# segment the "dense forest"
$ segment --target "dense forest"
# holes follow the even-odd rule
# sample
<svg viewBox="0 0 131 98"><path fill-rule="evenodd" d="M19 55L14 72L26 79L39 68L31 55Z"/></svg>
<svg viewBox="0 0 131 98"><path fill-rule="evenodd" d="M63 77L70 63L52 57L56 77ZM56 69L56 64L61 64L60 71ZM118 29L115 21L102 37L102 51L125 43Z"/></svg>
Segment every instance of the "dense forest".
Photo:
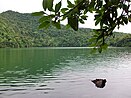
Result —
<svg viewBox="0 0 131 98"><path fill-rule="evenodd" d="M88 40L93 36L93 30L89 28L81 28L77 31L72 30L71 28L67 28L66 26L62 26L62 29L56 29L56 28L52 26L48 29L39 30L38 28L39 24L39 21L38 21L40 17L35 17L28 13L20 13L12 11L7 11L0 14L0 46L1 48L8 47L16 48L29 47L86 47L90 46L92 42ZM110 39L107 39L107 43L111 46L126 47L131 47L131 34L130 34L115 32L112 38L111 36Z"/></svg>

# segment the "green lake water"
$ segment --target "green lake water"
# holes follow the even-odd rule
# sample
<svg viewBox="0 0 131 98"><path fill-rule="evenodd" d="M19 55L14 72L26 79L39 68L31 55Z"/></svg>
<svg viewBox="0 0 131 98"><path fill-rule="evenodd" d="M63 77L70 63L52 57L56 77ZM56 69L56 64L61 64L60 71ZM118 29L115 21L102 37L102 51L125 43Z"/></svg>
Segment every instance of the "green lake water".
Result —
<svg viewBox="0 0 131 98"><path fill-rule="evenodd" d="M131 48L109 48L106 52L93 54L90 53L91 49L89 48L34 48L16 49L12 49L6 48L8 49L0 49L0 98L131 98ZM102 88L96 88L94 84L90 81L97 78L107 79L106 87Z"/></svg>

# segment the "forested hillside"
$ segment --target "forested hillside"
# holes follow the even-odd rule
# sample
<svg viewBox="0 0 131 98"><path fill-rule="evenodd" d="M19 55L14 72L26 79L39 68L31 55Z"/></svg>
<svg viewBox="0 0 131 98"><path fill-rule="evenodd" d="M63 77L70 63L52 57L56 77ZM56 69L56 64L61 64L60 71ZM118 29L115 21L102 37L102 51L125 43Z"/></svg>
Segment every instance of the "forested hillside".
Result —
<svg viewBox="0 0 131 98"><path fill-rule="evenodd" d="M38 25L39 25L38 21L39 17L35 17L30 14L24 14L12 11L7 11L0 14L0 47L16 47L14 48L21 47L75 47L88 46L92 43L88 41L93 35L93 33L91 29L87 28L88 29L82 28L78 31L77 32L72 30L73 29L68 29L64 26L61 27L63 28L59 30L54 27L53 26L46 30L38 30ZM110 40L107 40L108 44L112 46L130 46L131 48L131 34L120 33L116 32L114 37L111 38L111 42Z"/></svg>

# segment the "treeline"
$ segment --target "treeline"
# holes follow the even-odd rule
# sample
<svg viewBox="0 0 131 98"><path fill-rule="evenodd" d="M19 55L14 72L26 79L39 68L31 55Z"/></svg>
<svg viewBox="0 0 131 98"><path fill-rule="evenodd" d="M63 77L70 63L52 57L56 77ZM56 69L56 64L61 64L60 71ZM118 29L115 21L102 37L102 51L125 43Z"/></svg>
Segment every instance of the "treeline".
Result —
<svg viewBox="0 0 131 98"><path fill-rule="evenodd" d="M69 28L68 30L65 25L61 27L63 28L59 30L52 26L49 29L45 30L38 30L39 22L38 23L39 17L35 17L30 14L25 13L25 14L12 11L7 11L0 14L0 46L1 48L8 47L18 48L27 47L81 47L90 46L91 42L89 42L89 40L93 35L92 29L86 28L87 29L83 28L79 29L80 30L76 32ZM114 39L113 37L109 40L107 40L108 44L112 46L114 46L125 47L123 46L130 47L131 45L131 34L119 33L117 32L116 31Z"/></svg>

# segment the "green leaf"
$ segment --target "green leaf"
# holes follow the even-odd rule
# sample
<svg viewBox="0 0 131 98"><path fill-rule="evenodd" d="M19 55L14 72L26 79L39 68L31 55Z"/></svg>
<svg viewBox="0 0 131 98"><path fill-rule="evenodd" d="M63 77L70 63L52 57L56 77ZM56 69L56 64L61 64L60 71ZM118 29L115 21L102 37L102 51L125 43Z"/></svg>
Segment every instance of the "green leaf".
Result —
<svg viewBox="0 0 131 98"><path fill-rule="evenodd" d="M79 19L80 23L82 24L86 23L82 20L84 19Z"/></svg>
<svg viewBox="0 0 131 98"><path fill-rule="evenodd" d="M98 19L98 16L96 19L95 26L99 24L101 20L101 15Z"/></svg>
<svg viewBox="0 0 131 98"><path fill-rule="evenodd" d="M48 0L43 0L42 6L43 4L43 8L46 12L46 10L48 7L47 8L48 4Z"/></svg>
<svg viewBox="0 0 131 98"><path fill-rule="evenodd" d="M90 12L92 12L94 10L95 0L91 0L91 4L90 2L89 7Z"/></svg>
<svg viewBox="0 0 131 98"><path fill-rule="evenodd" d="M50 25L50 21L45 21L39 25L39 29L46 28L48 28Z"/></svg>
<svg viewBox="0 0 131 98"><path fill-rule="evenodd" d="M69 8L62 8L61 11L64 15L68 9Z"/></svg>
<svg viewBox="0 0 131 98"><path fill-rule="evenodd" d="M69 29L70 27L69 23L68 25L67 23L65 26L66 29Z"/></svg>
<svg viewBox="0 0 131 98"><path fill-rule="evenodd" d="M95 26L99 24L100 20L96 20L95 25Z"/></svg>
<svg viewBox="0 0 131 98"><path fill-rule="evenodd" d="M78 4L84 0L75 0L75 3Z"/></svg>
<svg viewBox="0 0 131 98"><path fill-rule="evenodd" d="M54 25L57 29L61 29L60 21L56 22L52 21L53 27Z"/></svg>
<svg viewBox="0 0 131 98"><path fill-rule="evenodd" d="M40 18L39 21L41 23L44 21L50 20L50 17L48 16L44 16Z"/></svg>
<svg viewBox="0 0 131 98"><path fill-rule="evenodd" d="M46 14L42 11L38 12L33 12L32 15L35 16L43 16L41 15Z"/></svg>
<svg viewBox="0 0 131 98"><path fill-rule="evenodd" d="M81 16L82 19L87 20L87 17L89 16Z"/></svg>
<svg viewBox="0 0 131 98"><path fill-rule="evenodd" d="M49 11L53 11L53 1L55 0L48 0L48 9Z"/></svg>
<svg viewBox="0 0 131 98"><path fill-rule="evenodd" d="M96 38L93 37L91 38L87 41L92 42L96 41Z"/></svg>
<svg viewBox="0 0 131 98"><path fill-rule="evenodd" d="M43 7L43 9L46 11L47 8L49 11L53 11L53 1L55 0L43 0L43 5L42 3Z"/></svg>
<svg viewBox="0 0 131 98"><path fill-rule="evenodd" d="M128 17L129 22L131 22L131 16Z"/></svg>
<svg viewBox="0 0 131 98"><path fill-rule="evenodd" d="M78 29L78 18L76 17L68 17L68 23L76 32Z"/></svg>
<svg viewBox="0 0 131 98"><path fill-rule="evenodd" d="M51 14L47 17L54 18L56 16L53 14Z"/></svg>
<svg viewBox="0 0 131 98"><path fill-rule="evenodd" d="M93 43L88 46L90 47L96 47L96 43Z"/></svg>
<svg viewBox="0 0 131 98"><path fill-rule="evenodd" d="M55 9L55 13L56 13L60 10L61 6L61 0L57 5L56 3Z"/></svg>
<svg viewBox="0 0 131 98"><path fill-rule="evenodd" d="M70 0L67 0L68 6L66 7L73 8L75 5L70 2Z"/></svg>
<svg viewBox="0 0 131 98"><path fill-rule="evenodd" d="M100 34L97 38L97 43L98 41L99 40L102 38L103 38L103 34Z"/></svg>
<svg viewBox="0 0 131 98"><path fill-rule="evenodd" d="M128 18L126 17L122 17L123 22L126 24L128 24Z"/></svg>

